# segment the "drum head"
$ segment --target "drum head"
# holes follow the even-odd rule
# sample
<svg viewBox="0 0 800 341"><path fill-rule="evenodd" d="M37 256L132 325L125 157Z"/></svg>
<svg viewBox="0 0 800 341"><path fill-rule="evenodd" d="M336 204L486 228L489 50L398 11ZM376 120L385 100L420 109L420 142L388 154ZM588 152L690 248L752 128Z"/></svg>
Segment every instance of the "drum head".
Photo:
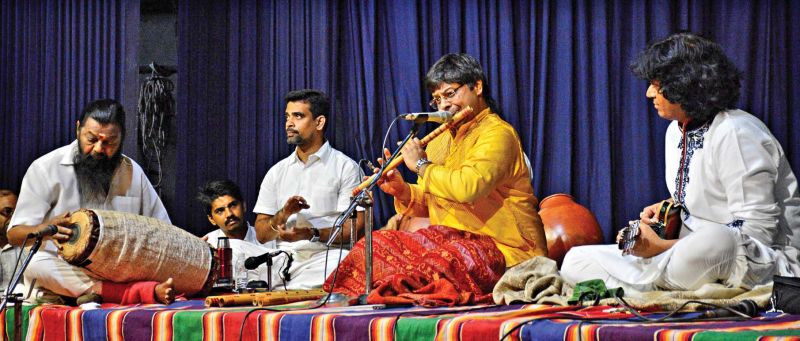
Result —
<svg viewBox="0 0 800 341"><path fill-rule="evenodd" d="M70 227L72 230L72 236L68 241L57 243L62 258L72 265L85 265L84 262L86 261L96 245L99 233L99 221L96 214L92 211L87 209L83 209L73 212L70 216Z"/></svg>

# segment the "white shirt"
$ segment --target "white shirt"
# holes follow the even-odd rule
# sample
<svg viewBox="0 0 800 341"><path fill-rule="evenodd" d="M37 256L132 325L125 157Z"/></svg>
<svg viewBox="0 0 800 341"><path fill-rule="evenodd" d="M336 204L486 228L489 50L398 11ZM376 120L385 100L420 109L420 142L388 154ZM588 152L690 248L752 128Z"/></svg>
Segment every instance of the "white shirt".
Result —
<svg viewBox="0 0 800 341"><path fill-rule="evenodd" d="M283 206L290 197L298 195L305 198L310 208L290 216L286 227L299 226L309 226L317 228L328 228L332 227L340 213L348 208L352 192L360 182L360 175L357 163L341 152L331 147L327 141L317 152L309 156L305 164L298 157L296 151L273 166L266 175L261 185L258 197L253 212L260 214L275 215Z"/></svg>
<svg viewBox="0 0 800 341"><path fill-rule="evenodd" d="M666 183L669 190L675 200L683 202L686 209L682 216L686 233L711 225L722 225L739 231L744 237L744 252L747 256L747 266L745 282L771 279L772 274L791 276L800 276L799 256L800 244L800 198L797 180L779 143L762 122L750 114L739 109L720 113L707 125L687 132L688 142L683 180L680 176L682 150L682 131L675 121L668 128L665 140ZM679 181L684 185L683 193L678 193Z"/></svg>
<svg viewBox="0 0 800 341"><path fill-rule="evenodd" d="M78 186L78 182L73 165L73 158L78 152L78 143L76 139L71 144L59 148L35 160L28 169L23 179L16 208L9 224L9 229L22 225L37 225L63 213L76 211L81 208L97 209L126 212L155 218L170 223L168 215L160 199L139 165L125 155L119 169L127 169L131 172L118 171L114 176L109 193L118 193L117 187L126 185L120 180L130 174L130 185L123 196L109 195L102 204L85 204L81 202ZM55 252L55 247L49 240L45 248Z"/></svg>
<svg viewBox="0 0 800 341"><path fill-rule="evenodd" d="M25 256L23 253L23 257L18 257L21 249L18 247L14 247L10 244L5 244L0 250L0 293L4 292L12 279L16 270L17 272ZM21 289L21 285L17 287Z"/></svg>
<svg viewBox="0 0 800 341"><path fill-rule="evenodd" d="M276 249L276 244L274 240L269 241L265 243L260 243L257 239L256 232L253 226L248 223L246 235L243 240L254 244L263 246L272 249ZM216 230L212 231L205 235L208 243L215 247L217 246L217 242L219 237L225 237L225 235L221 228Z"/></svg>
<svg viewBox="0 0 800 341"><path fill-rule="evenodd" d="M560 273L571 282L599 277L613 286L624 286L627 294L655 290L666 285L688 283L686 275L696 273L698 278L721 279L726 286L748 288L770 282L775 274L795 277L799 275L798 252L800 241L800 198L797 181L778 142L763 123L741 109L718 113L709 124L687 131L687 144L683 175L679 172L683 151L682 132L676 121L670 125L665 136L665 172L667 186L674 200L684 203L685 209L682 213L683 226L680 240L665 252L650 258L643 258L630 255L622 256L616 245L593 245L573 248L566 257ZM720 244L714 239L699 239L694 236L716 235L717 231L734 232L736 243L733 250L715 249L722 252L709 252L712 247L726 248L725 243ZM667 271L669 264L688 264L686 270L670 274ZM720 268L725 268L724 273L716 273ZM727 267L724 260L733 263Z"/></svg>

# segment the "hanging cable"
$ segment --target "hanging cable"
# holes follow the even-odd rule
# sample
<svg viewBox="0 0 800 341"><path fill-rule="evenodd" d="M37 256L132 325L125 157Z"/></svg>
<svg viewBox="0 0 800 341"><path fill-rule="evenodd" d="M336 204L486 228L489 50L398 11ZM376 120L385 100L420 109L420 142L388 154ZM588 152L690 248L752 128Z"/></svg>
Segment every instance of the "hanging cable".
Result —
<svg viewBox="0 0 800 341"><path fill-rule="evenodd" d="M171 80L163 76L159 71L160 67L154 63L149 64L152 73L141 86L138 103L138 145L144 160L144 167L151 179L157 192L161 194L161 184L163 176L162 166L167 140L170 121L175 114L175 101L173 95L174 85Z"/></svg>

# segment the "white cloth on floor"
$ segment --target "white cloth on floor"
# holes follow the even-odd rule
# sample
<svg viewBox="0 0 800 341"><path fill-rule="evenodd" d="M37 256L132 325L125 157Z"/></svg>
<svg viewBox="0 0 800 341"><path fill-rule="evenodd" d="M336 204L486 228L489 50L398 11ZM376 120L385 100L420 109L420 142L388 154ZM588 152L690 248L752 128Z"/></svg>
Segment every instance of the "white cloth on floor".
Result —
<svg viewBox="0 0 800 341"><path fill-rule="evenodd" d="M681 290L695 290L704 284L728 279L729 274L735 266L742 239L739 233L725 227L709 227L680 239L673 247L661 254L651 258L643 258L631 255L623 256L616 245L592 245L572 248L566 255L562 265L561 276L572 285L590 279L602 279L608 288L623 287L627 294L635 295L640 292L652 291L660 289ZM714 241L714 248L708 248L710 239ZM696 250L706 250L702 254Z"/></svg>
<svg viewBox="0 0 800 341"><path fill-rule="evenodd" d="M336 267L341 259L345 258L349 251L333 248L327 253L327 268L325 267L326 255L325 248L317 243L308 243L305 247L294 250L288 247L300 245L296 243L285 243L280 249L292 255L292 262L289 272L290 279L288 282L284 280L282 272L288 260L286 254L282 253L272 258L273 265L271 270L272 276L271 289L276 290L286 289L291 290L307 290L321 287L325 279ZM237 271L236 263L251 257L256 257L279 250L274 248L269 248L243 240L231 239L230 244L233 253L232 262L235 271ZM253 270L248 270L248 281L257 280L267 281L270 272L265 262ZM317 246L315 249L310 247Z"/></svg>
<svg viewBox="0 0 800 341"><path fill-rule="evenodd" d="M260 243L257 239L255 228L251 225L248 223L247 229L248 228L244 239L243 240L251 243L265 247L271 249L276 249L276 243L274 240L265 242L266 243ZM217 229L210 232L205 235L206 241L214 247L218 246L217 245L218 237L225 237L224 233L221 229Z"/></svg>

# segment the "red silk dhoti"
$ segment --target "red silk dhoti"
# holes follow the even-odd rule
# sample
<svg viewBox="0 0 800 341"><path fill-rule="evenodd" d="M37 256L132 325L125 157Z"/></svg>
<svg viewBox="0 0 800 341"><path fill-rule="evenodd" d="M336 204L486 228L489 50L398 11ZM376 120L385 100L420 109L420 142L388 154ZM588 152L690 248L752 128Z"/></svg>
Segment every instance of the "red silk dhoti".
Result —
<svg viewBox="0 0 800 341"><path fill-rule="evenodd" d="M505 259L491 238L442 226L431 226L414 232L380 230L373 232L373 290L367 298L368 303L406 304L411 303L428 306L450 306L492 302L491 294L494 286L505 271ZM333 291L357 297L365 291L364 239L358 242L345 259L341 262ZM326 280L324 287L329 292L333 283L333 273Z"/></svg>

